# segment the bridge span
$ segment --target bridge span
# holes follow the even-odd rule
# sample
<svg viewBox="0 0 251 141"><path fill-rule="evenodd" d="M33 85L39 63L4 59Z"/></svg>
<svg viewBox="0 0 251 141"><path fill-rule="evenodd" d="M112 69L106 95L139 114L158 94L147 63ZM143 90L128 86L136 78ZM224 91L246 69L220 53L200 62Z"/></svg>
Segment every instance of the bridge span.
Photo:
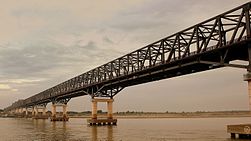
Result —
<svg viewBox="0 0 251 141"><path fill-rule="evenodd" d="M251 29L250 20L251 2L249 2L233 9L178 32L132 52L93 69L41 92L28 98L14 102L11 106L4 108L6 112L29 114L29 109L32 109L33 116L40 112L38 109L42 107L44 115L45 115L46 104L52 102L52 117L56 117L56 106L63 106L63 120L68 120L66 112L67 102L72 98L85 95L91 96L93 105L92 114L92 119L97 119L97 102L108 102L108 118L113 120L112 113L112 107L113 97L125 88L130 86L174 77L224 67L235 67L247 69L247 73L243 78L249 82L249 96L251 97L251 66ZM236 60L248 61L249 65L237 64L232 64Z"/></svg>

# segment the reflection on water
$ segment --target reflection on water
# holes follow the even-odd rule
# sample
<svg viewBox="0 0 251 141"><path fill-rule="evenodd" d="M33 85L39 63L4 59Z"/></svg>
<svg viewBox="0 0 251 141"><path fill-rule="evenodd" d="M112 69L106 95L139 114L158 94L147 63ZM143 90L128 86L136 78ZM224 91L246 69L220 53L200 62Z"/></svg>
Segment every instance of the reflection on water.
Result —
<svg viewBox="0 0 251 141"><path fill-rule="evenodd" d="M105 126L102 128L99 126L90 126L88 127L92 130L91 134L92 138L91 136L92 141L98 141L99 139L98 134L99 136L98 132L99 132L102 134L104 134L104 136L103 140L105 140L112 141L113 139L113 128L115 128L115 126ZM106 128L107 132L106 138L105 136L105 131L103 129ZM98 128L101 129L102 129L102 131L100 130L98 131Z"/></svg>
<svg viewBox="0 0 251 141"><path fill-rule="evenodd" d="M53 140L58 140L60 139L62 141L66 141L68 138L67 126L65 125L68 123L64 122L60 122L62 123L56 122L51 122L51 130L52 128L51 133L52 133L50 138Z"/></svg>
<svg viewBox="0 0 251 141"><path fill-rule="evenodd" d="M88 126L85 119L72 119L68 122L51 122L48 120L17 119L0 119L0 131L1 135L0 137L0 141L14 141L18 140L33 141L118 141L129 141L133 140L144 141L191 141L233 141L230 137L230 135L226 133L226 125L231 124L250 123L251 118L205 118L183 119L120 119L117 126ZM239 139L234 141L240 141Z"/></svg>

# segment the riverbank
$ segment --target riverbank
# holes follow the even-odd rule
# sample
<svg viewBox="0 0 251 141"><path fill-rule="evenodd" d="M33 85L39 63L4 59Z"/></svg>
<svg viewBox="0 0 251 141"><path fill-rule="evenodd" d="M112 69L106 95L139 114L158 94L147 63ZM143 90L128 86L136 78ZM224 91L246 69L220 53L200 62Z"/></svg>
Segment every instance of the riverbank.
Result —
<svg viewBox="0 0 251 141"><path fill-rule="evenodd" d="M172 113L146 113L142 112L126 113L114 113L114 117L120 119L125 119L144 118L218 118L237 117L251 117L251 115L250 111L219 111L215 112L190 112ZM73 114L69 114L69 117L72 118L91 118L91 114L89 113L87 114L81 115ZM106 117L106 113L100 113L99 116L100 118L105 117Z"/></svg>

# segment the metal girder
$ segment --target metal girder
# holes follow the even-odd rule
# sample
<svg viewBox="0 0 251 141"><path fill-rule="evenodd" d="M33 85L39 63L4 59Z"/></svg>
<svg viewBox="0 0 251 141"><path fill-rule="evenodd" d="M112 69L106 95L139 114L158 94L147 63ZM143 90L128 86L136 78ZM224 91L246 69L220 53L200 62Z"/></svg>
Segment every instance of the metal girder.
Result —
<svg viewBox="0 0 251 141"><path fill-rule="evenodd" d="M200 60L199 62L205 64L209 64L213 66L222 66L231 67L238 68L247 69L248 67L248 65L235 64L223 63L219 62L205 61Z"/></svg>
<svg viewBox="0 0 251 141"><path fill-rule="evenodd" d="M66 98L62 99L56 99L52 100L52 103L55 104L67 104L70 100L72 98Z"/></svg>
<svg viewBox="0 0 251 141"><path fill-rule="evenodd" d="M92 98L97 97L108 97L112 98L117 94L125 88L121 86L115 86L111 87L107 85L102 85L104 86L99 87L101 86L97 86L90 88L87 89L82 91L84 93L91 96Z"/></svg>
<svg viewBox="0 0 251 141"><path fill-rule="evenodd" d="M251 53L251 48L250 9L251 2L240 6L203 22L197 24L179 32L148 45L114 60L73 78L59 84L24 100L16 102L6 109L11 109L28 105L33 105L37 103L52 101L52 99L63 99L83 95L90 95L93 97L113 97L127 85L121 85L118 83L142 76L151 75L163 71L181 67L184 64L195 61L193 58L200 58L200 56L206 56L217 57L218 52L216 51L236 46L244 42L249 43L249 54ZM227 53L224 59L228 58L227 62L233 59L245 58L244 60L250 60L251 60L251 55L249 55L249 59L246 59L246 49L242 54L233 55L239 49L235 49L228 54ZM206 62L204 60L203 63L243 68L247 67L242 65L223 63L217 63L219 59L212 58ZM155 80L157 78L151 78L149 81ZM234 57L228 57L232 55ZM242 55L245 57L240 57ZM177 66L172 66L173 64Z"/></svg>

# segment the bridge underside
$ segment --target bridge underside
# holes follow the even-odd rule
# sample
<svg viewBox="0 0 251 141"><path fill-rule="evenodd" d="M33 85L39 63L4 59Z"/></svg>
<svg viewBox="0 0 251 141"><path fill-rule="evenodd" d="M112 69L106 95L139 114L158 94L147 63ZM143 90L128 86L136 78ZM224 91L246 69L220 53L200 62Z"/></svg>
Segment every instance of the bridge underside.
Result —
<svg viewBox="0 0 251 141"><path fill-rule="evenodd" d="M232 64L229 62L237 60L248 61L248 46L251 42L246 40L235 44L230 45L232 46L227 46L223 48L219 48L189 57L181 60L173 61L174 62L159 65L149 68L144 71L136 72L129 75L119 77L115 79L91 86L87 88L74 91L63 98L71 98L83 95L91 94L94 97L112 97L118 93L121 90L126 87L139 84L160 80L175 77L189 74L199 72L215 69L223 67L234 67L246 69L249 67L242 64ZM116 89L116 91L107 95L107 91L112 91L110 90ZM103 92L104 94L100 93Z"/></svg>
<svg viewBox="0 0 251 141"><path fill-rule="evenodd" d="M112 98L124 88L130 86L169 78L205 71L219 68L224 67L236 67L246 69L249 67L241 64L233 64L229 63L236 60L249 61L248 48L249 44L251 44L251 41L245 40L234 44L220 48L213 48L205 52L198 54L182 59L163 64L153 66L141 71L133 73L110 80L100 83L96 83L87 87L81 89L77 89L73 91L67 93L63 93L62 96L58 96L54 98L52 97L42 100L37 103L30 103L26 106L31 106L35 104L45 103L49 103L53 99L58 101L66 99L69 99L80 96L89 95L93 97L107 97Z"/></svg>

